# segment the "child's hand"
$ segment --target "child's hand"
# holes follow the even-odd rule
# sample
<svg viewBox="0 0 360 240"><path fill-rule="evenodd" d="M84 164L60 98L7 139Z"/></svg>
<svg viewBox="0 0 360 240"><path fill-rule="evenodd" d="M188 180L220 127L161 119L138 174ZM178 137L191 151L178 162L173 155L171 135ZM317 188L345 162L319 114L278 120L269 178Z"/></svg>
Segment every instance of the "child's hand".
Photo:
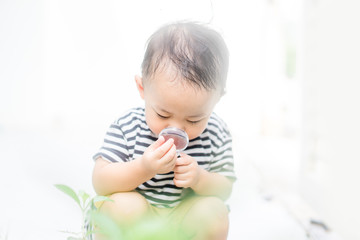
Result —
<svg viewBox="0 0 360 240"><path fill-rule="evenodd" d="M149 171L155 174L167 173L173 170L175 166L177 157L176 154L176 148L174 144L174 139L169 139L166 143L164 137L160 136L158 140L149 146L145 151L142 157L142 162L144 167Z"/></svg>
<svg viewBox="0 0 360 240"><path fill-rule="evenodd" d="M185 187L183 188L191 187L195 186L199 180L200 173L200 169L196 160L192 157L188 155L182 153L180 158L177 159L175 168L174 169L175 178L174 176L174 182L177 187Z"/></svg>

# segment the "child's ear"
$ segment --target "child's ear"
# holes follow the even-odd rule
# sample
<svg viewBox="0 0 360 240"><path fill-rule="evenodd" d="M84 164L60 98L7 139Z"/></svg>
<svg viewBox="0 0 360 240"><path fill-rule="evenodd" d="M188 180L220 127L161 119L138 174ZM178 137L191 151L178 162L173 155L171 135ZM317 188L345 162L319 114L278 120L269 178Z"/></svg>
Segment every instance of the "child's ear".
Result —
<svg viewBox="0 0 360 240"><path fill-rule="evenodd" d="M142 79L140 76L136 75L135 78L136 85L142 99L144 99L144 91Z"/></svg>

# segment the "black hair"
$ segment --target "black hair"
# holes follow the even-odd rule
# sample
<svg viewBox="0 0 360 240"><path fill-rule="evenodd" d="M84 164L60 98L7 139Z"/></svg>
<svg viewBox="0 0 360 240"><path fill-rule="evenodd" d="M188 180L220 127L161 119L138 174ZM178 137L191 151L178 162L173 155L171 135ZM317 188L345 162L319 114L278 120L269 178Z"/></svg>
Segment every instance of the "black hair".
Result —
<svg viewBox="0 0 360 240"><path fill-rule="evenodd" d="M145 81L149 78L161 67L168 66L169 62L177 73L194 85L209 90L213 90L221 88L222 94L225 90L226 80L227 76L229 59L229 53L226 45L223 39L219 33L203 24L192 22L178 22L163 26L159 29L149 38L146 50L142 64L142 75Z"/></svg>

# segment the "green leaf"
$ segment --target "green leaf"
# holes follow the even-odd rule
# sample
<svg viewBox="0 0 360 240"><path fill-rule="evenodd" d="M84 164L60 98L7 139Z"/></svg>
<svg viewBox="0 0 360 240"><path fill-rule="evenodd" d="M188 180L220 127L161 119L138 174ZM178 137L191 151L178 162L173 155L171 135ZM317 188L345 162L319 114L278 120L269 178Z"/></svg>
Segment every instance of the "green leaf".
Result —
<svg viewBox="0 0 360 240"><path fill-rule="evenodd" d="M97 231L95 230L88 230L86 233L85 237L89 237L91 235L95 233L97 233Z"/></svg>
<svg viewBox="0 0 360 240"><path fill-rule="evenodd" d="M113 200L108 197L104 196L97 196L93 197L91 201L89 201L85 207L85 210L88 210L90 206L91 203L94 203L102 201L107 201L114 202Z"/></svg>
<svg viewBox="0 0 360 240"><path fill-rule="evenodd" d="M95 202L106 201L115 202L113 200L106 196L95 196L93 199L94 204Z"/></svg>
<svg viewBox="0 0 360 240"><path fill-rule="evenodd" d="M98 229L98 232L107 237L106 239L112 240L116 240L123 239L123 234L116 222L109 217L108 216L96 211L92 211L91 213L91 217Z"/></svg>
<svg viewBox="0 0 360 240"><path fill-rule="evenodd" d="M77 195L74 190L67 186L62 184L55 184L55 187L59 189L59 190L63 192L72 198L80 207L81 209L80 201Z"/></svg>
<svg viewBox="0 0 360 240"><path fill-rule="evenodd" d="M87 200L90 198L89 194L87 194L87 193L83 191L79 191L79 194L77 194L81 197L83 204L84 205L85 205Z"/></svg>

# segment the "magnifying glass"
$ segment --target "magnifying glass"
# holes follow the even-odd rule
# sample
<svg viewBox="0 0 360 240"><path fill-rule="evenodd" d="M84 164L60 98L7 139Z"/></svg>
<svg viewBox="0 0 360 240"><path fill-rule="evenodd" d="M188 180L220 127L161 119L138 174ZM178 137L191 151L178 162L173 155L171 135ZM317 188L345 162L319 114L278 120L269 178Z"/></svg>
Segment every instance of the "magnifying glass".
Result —
<svg viewBox="0 0 360 240"><path fill-rule="evenodd" d="M166 141L171 138L174 140L174 145L175 143L177 153L178 153L186 149L188 145L189 141L189 139L187 133L181 129L174 127L169 127L164 129L160 132L159 136L163 136L165 138L165 142Z"/></svg>

